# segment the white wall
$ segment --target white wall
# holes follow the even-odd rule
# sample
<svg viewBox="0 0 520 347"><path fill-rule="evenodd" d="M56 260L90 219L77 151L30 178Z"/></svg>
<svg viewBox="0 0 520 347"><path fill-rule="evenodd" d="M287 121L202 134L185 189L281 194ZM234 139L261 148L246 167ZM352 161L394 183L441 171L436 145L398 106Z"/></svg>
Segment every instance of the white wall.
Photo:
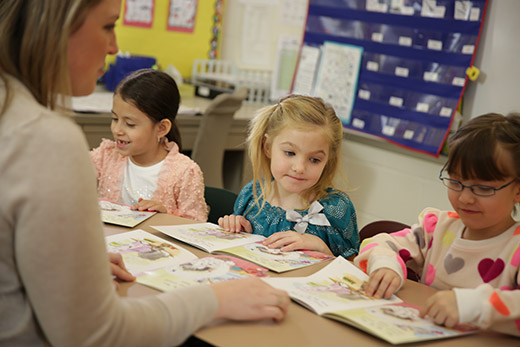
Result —
<svg viewBox="0 0 520 347"><path fill-rule="evenodd" d="M469 83L463 99L463 114L465 118L478 116L485 113L494 112L505 114L514 111L520 112L520 18L520 0L489 0L487 13L481 38L474 63L481 71L478 81Z"/></svg>
<svg viewBox="0 0 520 347"><path fill-rule="evenodd" d="M409 224L416 221L418 213L425 207L430 206L445 209L451 209L445 188L437 178L444 161L443 157L438 159L404 150L394 145L375 141L365 140L346 134L344 145L344 169L351 184L356 190L350 193L358 214L358 223L360 227L374 220L385 219L398 220ZM520 111L520 24L520 0L490 0L482 36L475 63L482 71L479 80L468 85L463 102L463 118L465 119L489 112L507 113L513 110ZM239 12L235 6L240 6L240 0L228 0L224 24L223 40L227 42L223 46L223 57L235 57L236 48L227 38L238 33ZM226 34L226 29L234 32Z"/></svg>

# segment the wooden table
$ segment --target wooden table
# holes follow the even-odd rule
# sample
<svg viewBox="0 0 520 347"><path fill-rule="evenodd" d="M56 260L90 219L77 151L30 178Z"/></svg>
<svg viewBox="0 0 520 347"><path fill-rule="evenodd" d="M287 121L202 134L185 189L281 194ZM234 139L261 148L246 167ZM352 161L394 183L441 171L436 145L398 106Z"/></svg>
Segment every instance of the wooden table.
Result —
<svg viewBox="0 0 520 347"><path fill-rule="evenodd" d="M212 345L231 347L296 346L300 347L311 346L350 346L354 347L389 346L386 342L349 326L317 315L297 304L292 302L289 307L289 311L284 321L277 323L268 320L249 322L219 321L205 327L195 333L195 337ZM403 346L450 346L465 347L490 346L494 347L505 346L520 346L520 339L510 336L489 332L479 332L478 334L450 339L432 341L416 344L407 344ZM157 214L135 228L142 229L180 245L200 257L208 255L205 252L170 238L150 227L154 225L166 225L196 223L190 220L165 214ZM408 280L397 295L406 302L422 306L427 298L434 293L436 289ZM119 295L135 297L146 295L156 295L158 291L136 283L121 283L119 290ZM268 272L272 276L282 276L293 277L308 276L325 266L327 262L279 274ZM106 233L110 234L130 230L126 228L107 226Z"/></svg>

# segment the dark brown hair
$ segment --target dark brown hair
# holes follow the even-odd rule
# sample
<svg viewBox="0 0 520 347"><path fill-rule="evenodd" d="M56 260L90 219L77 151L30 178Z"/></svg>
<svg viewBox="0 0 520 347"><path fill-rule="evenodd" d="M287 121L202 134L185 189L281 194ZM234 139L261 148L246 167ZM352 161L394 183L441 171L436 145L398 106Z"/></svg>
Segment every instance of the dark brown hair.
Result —
<svg viewBox="0 0 520 347"><path fill-rule="evenodd" d="M449 140L449 156L447 164L447 173L458 172L462 179L479 179L489 181L500 180L513 176L520 181L520 113L512 113L506 116L494 113L490 113L472 119L461 127ZM498 153L502 150L509 152L511 158L514 172L510 172L510 169L498 160Z"/></svg>
<svg viewBox="0 0 520 347"><path fill-rule="evenodd" d="M180 94L176 83L174 79L166 73L152 69L141 69L132 73L121 81L116 88L115 93L119 95L125 102L130 102L149 117L154 123L158 123L163 119L169 119L172 124L170 131L166 136L168 140L176 143L181 151L182 149L181 138L180 133L175 121L180 103Z"/></svg>

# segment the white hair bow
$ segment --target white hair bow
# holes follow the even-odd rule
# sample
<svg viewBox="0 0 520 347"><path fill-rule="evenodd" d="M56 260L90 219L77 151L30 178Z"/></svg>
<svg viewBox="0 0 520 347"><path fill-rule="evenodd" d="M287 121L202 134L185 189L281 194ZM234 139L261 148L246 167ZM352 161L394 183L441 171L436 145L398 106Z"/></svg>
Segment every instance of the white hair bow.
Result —
<svg viewBox="0 0 520 347"><path fill-rule="evenodd" d="M303 216L294 210L286 210L286 219L289 221L296 222L296 225L294 226L294 230L302 235L304 233L309 223L314 225L331 226L324 213L318 213L323 210L324 207L316 200L309 208L307 215Z"/></svg>

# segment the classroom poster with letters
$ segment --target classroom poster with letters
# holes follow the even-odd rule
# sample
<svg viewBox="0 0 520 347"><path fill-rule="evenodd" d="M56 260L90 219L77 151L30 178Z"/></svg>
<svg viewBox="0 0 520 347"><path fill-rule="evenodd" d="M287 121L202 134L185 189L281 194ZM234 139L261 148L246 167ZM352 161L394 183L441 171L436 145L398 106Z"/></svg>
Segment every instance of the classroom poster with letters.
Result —
<svg viewBox="0 0 520 347"><path fill-rule="evenodd" d="M146 28L150 28L152 25L154 17L154 11L155 5L154 0L126 0L125 3L123 22L124 25L142 27Z"/></svg>
<svg viewBox="0 0 520 347"><path fill-rule="evenodd" d="M167 29L173 31L178 31L190 33L193 32L195 25L195 21L197 10L198 0L170 0L169 5L168 21L167 25Z"/></svg>

